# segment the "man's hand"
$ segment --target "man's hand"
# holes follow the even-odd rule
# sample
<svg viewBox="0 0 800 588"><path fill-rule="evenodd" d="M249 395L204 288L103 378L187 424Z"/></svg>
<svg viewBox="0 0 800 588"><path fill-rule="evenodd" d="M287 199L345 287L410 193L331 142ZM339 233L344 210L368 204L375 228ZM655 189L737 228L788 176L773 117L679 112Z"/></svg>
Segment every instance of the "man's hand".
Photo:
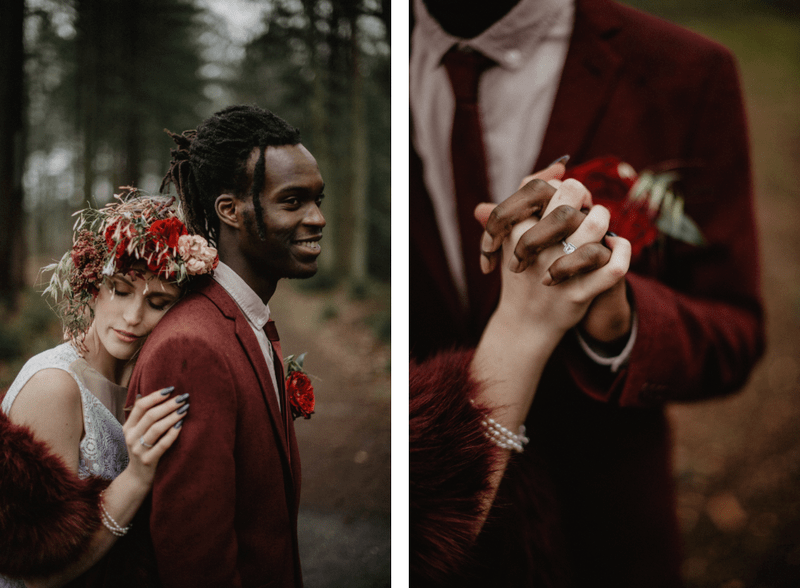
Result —
<svg viewBox="0 0 800 588"><path fill-rule="evenodd" d="M557 189L548 183L560 179L567 169L560 161L525 179L531 180L522 184L518 191L499 205L488 203L478 205L475 211L475 217L485 229L481 245L481 268L484 273L489 273L495 269L501 257L500 248L502 244L512 231L513 227L521 221L533 217L541 218L542 214Z"/></svg>
<svg viewBox="0 0 800 588"><path fill-rule="evenodd" d="M581 331L590 338L602 343L611 343L622 340L627 340L630 334L632 326L632 309L627 298L626 283L623 278L609 289L597 296L592 303L579 327Z"/></svg>
<svg viewBox="0 0 800 588"><path fill-rule="evenodd" d="M481 266L485 274L492 271L500 260L500 246L518 223L532 217L543 218L522 235L510 260L509 269L514 272L522 272L535 261L540 252L569 238L577 230L587 217L582 210L592 207L591 196L583 185L572 180L561 182L565 169L562 163L557 163L544 170L526 178L518 191L500 205L482 204L476 208L475 217L486 227L482 243ZM632 311L626 295L625 281L623 279L595 298L580 325L581 330L591 339L605 343L616 341L629 335L632 324ZM612 252L601 243L594 242L581 245L572 254L559 256L551 265L544 279L545 285L554 285L590 272L607 264ZM571 204L559 204L559 199Z"/></svg>
<svg viewBox="0 0 800 588"><path fill-rule="evenodd" d="M579 229L587 215L582 210L592 207L591 196L584 186L575 180L559 181L565 170L560 162L538 173L536 178L525 184L513 195L499 205L481 204L475 210L476 219L484 225L485 231L481 247L481 267L485 274L491 272L500 261L500 246L519 223L533 217L542 219L520 236L509 264L509 269L516 273L522 272L535 261L539 253L565 240ZM559 257L550 267L545 279L547 284L557 284L573 277L590 272L606 264L611 256L610 251L599 242L590 242L580 246L572 254Z"/></svg>

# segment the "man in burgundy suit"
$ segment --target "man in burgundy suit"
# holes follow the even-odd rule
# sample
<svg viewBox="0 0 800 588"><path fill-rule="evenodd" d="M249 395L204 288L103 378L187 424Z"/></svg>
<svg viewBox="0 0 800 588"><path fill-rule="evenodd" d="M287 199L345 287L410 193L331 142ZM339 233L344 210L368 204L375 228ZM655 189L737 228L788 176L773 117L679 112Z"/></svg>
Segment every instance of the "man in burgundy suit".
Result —
<svg viewBox="0 0 800 588"><path fill-rule="evenodd" d="M168 380L175 388L174 394L189 393L192 408L179 444L158 466L150 507L147 511L160 582L168 587L302 587L296 528L300 486L300 466L291 409L285 392L281 350L267 304L281 278L307 278L315 274L324 219L320 211L324 185L314 158L301 144L298 131L273 114L255 107L237 106L218 112L194 131L172 136L178 145L167 179L175 183L192 228L218 246L220 263L213 276L200 284L166 315L143 348L130 384L129 401Z"/></svg>
<svg viewBox="0 0 800 588"><path fill-rule="evenodd" d="M412 359L412 409L437 405L424 397L426 388L447 392L453 413L468 414L468 398L475 385L464 375L469 356L450 352L455 347L474 347L497 300L497 287L488 280L477 294L470 287L470 264L479 264L479 242L464 244L458 178L452 178L459 156L450 144L456 82L448 80L451 52L479 53L490 59L481 68L477 97L485 152L488 198L501 203L525 175L568 153L571 165L612 154L640 170L667 162L681 164L686 212L699 226L708 244L700 248L670 239L635 262L627 276L624 295L601 295L574 334L565 337L548 363L526 423L531 444L509 467L492 514L473 558L489 561L484 579L520 586L516 559L532 558L524 529L558 517L548 528L554 533L535 544L563 554L574 586L681 586L679 532L675 514L668 425L663 403L704 399L738 391L763 350L763 325L746 122L734 59L726 49L693 33L608 0L503 0L452 9L445 0L415 0L411 58L411 139L410 340ZM552 504L523 511L517 507L537 481L552 486ZM412 512L411 551L430 529L430 519ZM439 486L443 497L436 507L458 509L464 491ZM450 438L444 454L458 461L458 439ZM412 444L416 434L424 415L412 413ZM559 584L559 573L545 573L544 584ZM412 452L412 503L416 498L415 462Z"/></svg>

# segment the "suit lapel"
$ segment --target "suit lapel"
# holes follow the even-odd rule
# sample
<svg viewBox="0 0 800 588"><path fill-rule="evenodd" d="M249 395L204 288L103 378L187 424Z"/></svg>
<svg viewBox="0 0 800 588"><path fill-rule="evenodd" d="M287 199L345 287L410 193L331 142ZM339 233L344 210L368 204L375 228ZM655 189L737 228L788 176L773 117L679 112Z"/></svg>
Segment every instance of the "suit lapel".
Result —
<svg viewBox="0 0 800 588"><path fill-rule="evenodd" d="M533 171L542 169L552 161L565 154L570 154L574 162L584 158L594 136L598 125L612 94L621 70L622 60L613 50L611 40L621 27L614 4L599 0L577 0L576 6L575 24L562 76L540 154Z"/></svg>
<svg viewBox="0 0 800 588"><path fill-rule="evenodd" d="M236 337L256 374L262 396L267 406L268 412L280 450L281 456L287 471L293 472L291 455L287 437L287 428L278 401L278 396L273 386L271 376L258 341L248 321L235 302L220 285L212 279L202 290L203 294L207 296L220 310L228 318L234 320ZM276 365L276 380L282 373L282 365Z"/></svg>

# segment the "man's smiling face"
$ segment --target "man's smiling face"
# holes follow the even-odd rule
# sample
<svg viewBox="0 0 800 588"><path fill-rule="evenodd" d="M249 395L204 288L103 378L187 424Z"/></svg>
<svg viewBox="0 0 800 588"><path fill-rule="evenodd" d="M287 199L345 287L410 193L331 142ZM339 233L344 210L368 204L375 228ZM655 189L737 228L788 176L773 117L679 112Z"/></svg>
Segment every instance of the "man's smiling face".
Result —
<svg viewBox="0 0 800 588"><path fill-rule="evenodd" d="M326 223L320 209L323 194L324 184L315 159L303 145L268 146L264 153L265 169L264 187L260 199L267 239L262 240L258 234L254 208L251 204L244 209L245 225L240 234L240 245L242 252L259 274L276 281L282 278L308 278L316 273L322 230ZM248 163L251 179L252 172L259 157L259 150L255 148Z"/></svg>

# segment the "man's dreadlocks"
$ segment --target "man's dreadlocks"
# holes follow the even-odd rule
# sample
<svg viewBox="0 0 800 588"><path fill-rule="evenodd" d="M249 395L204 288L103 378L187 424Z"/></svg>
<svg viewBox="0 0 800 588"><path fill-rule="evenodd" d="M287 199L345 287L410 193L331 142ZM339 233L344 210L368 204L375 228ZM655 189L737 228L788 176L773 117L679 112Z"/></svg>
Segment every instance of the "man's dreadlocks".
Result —
<svg viewBox="0 0 800 588"><path fill-rule="evenodd" d="M182 202L190 230L205 236L213 245L218 241L219 221L215 209L215 201L220 194L231 193L239 199L244 199L248 186L247 162L254 148L259 148L260 154L253 174L251 192L259 236L265 240L266 231L260 199L265 180L265 151L268 146L296 145L300 143L299 131L274 114L258 107L241 105L225 108L204 121L197 129L178 134L167 131L178 147L171 150L172 158L169 170L161 183L161 192L167 190L170 182L174 184Z"/></svg>

